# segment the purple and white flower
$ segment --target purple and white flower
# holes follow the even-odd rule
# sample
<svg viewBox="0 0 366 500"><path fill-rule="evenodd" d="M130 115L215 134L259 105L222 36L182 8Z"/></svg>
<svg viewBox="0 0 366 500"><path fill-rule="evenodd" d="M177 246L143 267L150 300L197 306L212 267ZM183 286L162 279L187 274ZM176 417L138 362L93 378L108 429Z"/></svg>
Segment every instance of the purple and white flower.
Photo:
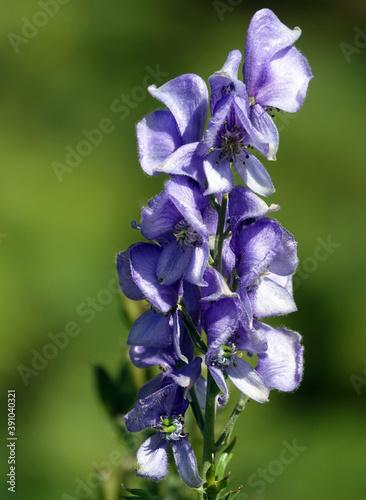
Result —
<svg viewBox="0 0 366 500"><path fill-rule="evenodd" d="M173 454L178 471L183 481L191 488L199 488L203 481L199 476L196 458L187 436L184 432L184 416L189 404L186 394L195 383L201 371L201 358L197 358L189 364L172 374L169 374L165 379L165 385L158 391L137 402L135 408L125 416L126 426L129 431L134 432L153 426L156 430L156 434L150 437L142 444L137 453L138 469L136 475L157 481L166 477L168 470L168 448L172 443Z"/></svg>

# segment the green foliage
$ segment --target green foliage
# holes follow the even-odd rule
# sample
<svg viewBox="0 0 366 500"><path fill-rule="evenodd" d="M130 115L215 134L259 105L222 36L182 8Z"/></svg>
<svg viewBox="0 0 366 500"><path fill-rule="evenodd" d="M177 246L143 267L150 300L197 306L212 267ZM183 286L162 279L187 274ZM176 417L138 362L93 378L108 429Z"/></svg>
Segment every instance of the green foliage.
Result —
<svg viewBox="0 0 366 500"><path fill-rule="evenodd" d="M118 498L122 499L126 499L145 500L159 500L159 497L155 496L151 494L146 490L140 489L130 489L124 486L122 487L132 495L128 496L122 496Z"/></svg>
<svg viewBox="0 0 366 500"><path fill-rule="evenodd" d="M104 368L100 366L94 367L94 372L98 393L105 407L112 417L116 417L127 413L133 405L136 399L136 390L129 366L127 363L122 366L116 379L114 380Z"/></svg>

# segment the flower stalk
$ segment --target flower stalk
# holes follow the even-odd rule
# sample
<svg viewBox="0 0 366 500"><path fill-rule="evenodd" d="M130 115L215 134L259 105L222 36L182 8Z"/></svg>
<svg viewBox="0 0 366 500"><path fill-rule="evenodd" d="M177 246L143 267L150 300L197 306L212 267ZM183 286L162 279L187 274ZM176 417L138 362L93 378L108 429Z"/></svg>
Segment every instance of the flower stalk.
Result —
<svg viewBox="0 0 366 500"><path fill-rule="evenodd" d="M160 374L149 380L138 390L135 407L124 416L128 432L154 429L137 451L137 476L157 481L168 475L168 451L171 446L178 473L186 486L196 489L201 500L233 500L241 488L227 491L230 473L225 472L234 448L233 429L250 398L261 404L268 402L271 389L290 392L300 384L303 368L303 350L299 333L283 328L274 328L265 323L265 318L287 314L296 310L292 289L292 279L298 263L296 242L291 234L269 215L278 205L268 205L260 196L270 196L275 190L269 174L259 159L261 155L274 161L280 138L272 114L272 108L294 113L301 107L312 75L306 59L293 45L300 35L300 29L289 30L268 8L255 13L248 30L242 81L238 76L242 55L238 49L230 52L224 66L210 77L211 97L204 81L198 75L188 74L177 77L158 88L153 85L147 90L168 108L152 112L137 124L137 136L141 168L150 176L164 173L171 176L160 193L141 209L141 222L132 224L147 241L134 244L117 255L117 268L122 291L131 300L147 300L151 307L132 324L127 341L132 363L139 368L161 367ZM229 399L229 381L240 391L241 395L219 438L215 441L216 410L218 405L224 407ZM187 432L185 414L190 406L203 437L201 473ZM257 360L256 366L246 362L243 352ZM245 185L235 185L233 169ZM202 364L206 365L206 381L201 373ZM208 103L211 114L206 130Z"/></svg>

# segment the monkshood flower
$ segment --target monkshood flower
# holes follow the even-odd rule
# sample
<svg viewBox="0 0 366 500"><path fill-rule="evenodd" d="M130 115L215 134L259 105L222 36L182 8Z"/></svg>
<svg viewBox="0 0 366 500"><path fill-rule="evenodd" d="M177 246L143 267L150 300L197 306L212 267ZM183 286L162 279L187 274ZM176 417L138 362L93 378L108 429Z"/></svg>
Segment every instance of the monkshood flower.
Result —
<svg viewBox="0 0 366 500"><path fill-rule="evenodd" d="M133 324L127 340L127 345L144 346L155 346L161 348L169 348L173 345L177 354L183 361L188 362L187 357L181 352L181 335L185 335L185 328L178 313L177 304L180 297L184 299L186 308L196 327L199 328L199 303L200 293L198 287L181 279L170 285L160 284L157 273L158 265L163 249L159 245L151 243L139 243L132 245L127 251L118 253L116 259L120 285L123 293L132 300L147 300L151 307L140 316Z"/></svg>
<svg viewBox="0 0 366 500"><path fill-rule="evenodd" d="M158 481L166 477L168 470L168 447L172 444L174 459L179 473L183 481L191 488L199 488L203 482L199 476L198 471L196 457L187 436L184 432L184 415L188 407L189 403L186 397L187 392L195 383L201 371L201 358L197 358L174 373L168 375L165 379L165 385L158 391L137 402L135 408L125 416L126 428L133 433L153 426L157 433L150 437L142 444L137 453L138 468L137 475L151 480Z"/></svg>
<svg viewBox="0 0 366 500"><path fill-rule="evenodd" d="M204 219L206 213L213 210L209 204L208 198L202 195L203 189L193 180L183 176L179 176L167 182L164 191L149 201L148 207L142 209L140 226L142 235L149 240L156 240L162 245L163 249L157 265L157 279L160 284L170 285L183 277L189 282L201 286L205 286L203 275L210 254L208 229Z"/></svg>
<svg viewBox="0 0 366 500"><path fill-rule="evenodd" d="M229 196L229 201L226 219L230 225L231 233L231 238L224 241L222 257L222 273L230 284L232 278L231 274L236 264L236 256L230 247L235 245L234 241L236 237L241 231L245 227L253 223L257 220L264 217L271 212L279 210L279 205L273 203L269 206L249 189L239 185L234 187Z"/></svg>
<svg viewBox="0 0 366 500"><path fill-rule="evenodd" d="M204 321L206 328L208 344L208 349L205 360L207 367L223 395L219 397L219 402L225 405L229 393L226 381L225 374L239 390L250 398L261 403L267 402L270 390L274 388L284 392L293 391L299 384L302 376L303 366L303 349L300 343L301 337L298 333L282 328L275 329L258 321L254 321L251 326L242 321L242 315L245 302L241 306L237 299L229 298L221 298L207 309ZM256 353L258 358L258 365L254 368L242 358L240 351L245 351L251 356Z"/></svg>
<svg viewBox="0 0 366 500"><path fill-rule="evenodd" d="M274 192L274 188L268 172L257 158L250 152L250 148L254 146L265 155L269 153L269 143L257 130L250 121L250 104L245 85L237 79L233 71L236 65L237 51L230 54L223 68L209 79L212 91L211 98L211 105L212 117L199 150L204 158L203 166L208 185L205 194L230 192L234 185L234 179L231 166L233 166L242 180L247 184L249 188L261 195L267 196Z"/></svg>
<svg viewBox="0 0 366 500"><path fill-rule="evenodd" d="M250 117L253 124L261 134L265 136L269 142L271 154L274 157L278 147L279 138L277 129L273 121L266 111L267 109L276 108L289 112L297 112L301 107L305 98L309 82L313 77L307 60L293 45L301 34L300 28L290 29L284 25L270 9L261 9L253 16L248 29L244 54L243 78L249 96L251 107Z"/></svg>
<svg viewBox="0 0 366 500"><path fill-rule="evenodd" d="M231 241L231 247L237 259L235 266L239 288L247 293L252 309L253 315L258 318L288 314L297 310L292 294L292 277L298 264L297 251L297 245L292 235L273 219L263 218L245 227Z"/></svg>
<svg viewBox="0 0 366 500"><path fill-rule="evenodd" d="M196 154L197 146L202 138L207 116L208 92L206 84L199 76L192 74L185 74L174 79L157 88L154 84L147 89L151 94L167 106L168 110L159 110L151 113L137 124L137 136L140 160L143 170L150 175L156 175L161 173L189 175L204 185L204 176L202 170L202 161Z"/></svg>
<svg viewBox="0 0 366 500"><path fill-rule="evenodd" d="M259 132L260 136L255 136L252 129L248 127L248 133L252 135L253 145L270 160L274 160L278 147L279 137L277 128L267 111L271 112L272 108L279 109L289 112L295 112L300 109L305 98L309 82L313 77L307 60L293 45L300 36L302 31L298 28L292 30L286 27L270 9L263 9L254 14L248 29L245 47L245 62L243 68L243 76L244 84L238 80L238 72L242 57L240 50L235 50L229 53L228 59L222 69L210 77L211 93L211 111L213 115L228 95L235 96L236 101L241 101L252 126ZM240 142L239 129L235 137L235 143L239 149Z"/></svg>
<svg viewBox="0 0 366 500"><path fill-rule="evenodd" d="M192 361L193 357L193 345L185 329L185 334L181 335L180 344L181 355L178 356L176 350L173 346L166 348L151 346L132 346L130 350L130 357L133 364L139 368L147 368L158 365L162 372L151 379L142 386L138 392L137 399L143 399L157 391L163 387L166 377L176 373L184 364L183 357L188 361ZM206 385L206 381L202 375L197 378L195 390L201 408L205 409Z"/></svg>
<svg viewBox="0 0 366 500"><path fill-rule="evenodd" d="M133 300L140 300L147 299L151 307L136 320L129 334L128 343L134 345L158 345L162 347L170 346L172 340L173 319L172 314L176 308L179 296L182 292L182 285L180 281L170 285L163 285L158 282L156 270L163 249L158 245L150 243L138 243L131 246L127 251L119 253L116 259L120 285L123 292L127 297Z"/></svg>
<svg viewBox="0 0 366 500"><path fill-rule="evenodd" d="M138 393L138 399L142 399L161 388L166 377L182 367L183 363L182 358L185 359L187 363L193 359L194 349L193 345L185 328L180 325L181 331L179 338L179 356L177 353L177 349L173 342L169 347L156 347L156 345L142 346L132 346L130 349L130 359L135 366L142 369L158 365L162 372L154 377L141 387ZM173 331L172 338L173 340Z"/></svg>

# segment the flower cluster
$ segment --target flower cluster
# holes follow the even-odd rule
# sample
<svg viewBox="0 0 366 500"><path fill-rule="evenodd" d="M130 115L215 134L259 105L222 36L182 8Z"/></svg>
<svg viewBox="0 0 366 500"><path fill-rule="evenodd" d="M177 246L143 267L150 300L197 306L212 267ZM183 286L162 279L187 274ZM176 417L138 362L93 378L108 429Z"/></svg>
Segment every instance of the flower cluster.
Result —
<svg viewBox="0 0 366 500"><path fill-rule="evenodd" d="M149 175L170 174L163 190L142 209L141 222L132 224L147 241L134 244L126 251L117 254L117 267L122 291L130 300L147 300L148 308L134 323L128 337L132 364L141 368L157 365L162 371L139 390L137 406L125 416L127 429L133 432L152 427L157 431L143 443L137 454L139 476L159 481L167 475L167 452L170 442L179 474L188 487L199 488L202 484L194 452L185 432L184 415L193 399L204 409L207 384L204 373L216 384L219 405L225 405L229 396L228 379L246 396L261 403L267 402L270 390L293 391L299 384L302 374L302 349L299 334L284 328L274 328L263 322L266 317L283 315L297 310L292 293L292 278L297 266L297 244L291 234L269 215L279 209L278 205L269 205L256 195L268 196L275 191L270 176L254 151L274 161L280 137L272 117L275 109L294 113L301 107L312 75L307 61L293 45L300 35L300 29L289 30L268 8L255 13L248 30L242 81L237 78L242 54L237 50L230 52L224 66L210 77L211 96L209 104L211 115L207 129L208 90L204 81L197 75L187 74L177 77L158 88L151 86L148 91L168 108L151 113L136 125L141 167ZM233 168L246 186L234 184Z"/></svg>

